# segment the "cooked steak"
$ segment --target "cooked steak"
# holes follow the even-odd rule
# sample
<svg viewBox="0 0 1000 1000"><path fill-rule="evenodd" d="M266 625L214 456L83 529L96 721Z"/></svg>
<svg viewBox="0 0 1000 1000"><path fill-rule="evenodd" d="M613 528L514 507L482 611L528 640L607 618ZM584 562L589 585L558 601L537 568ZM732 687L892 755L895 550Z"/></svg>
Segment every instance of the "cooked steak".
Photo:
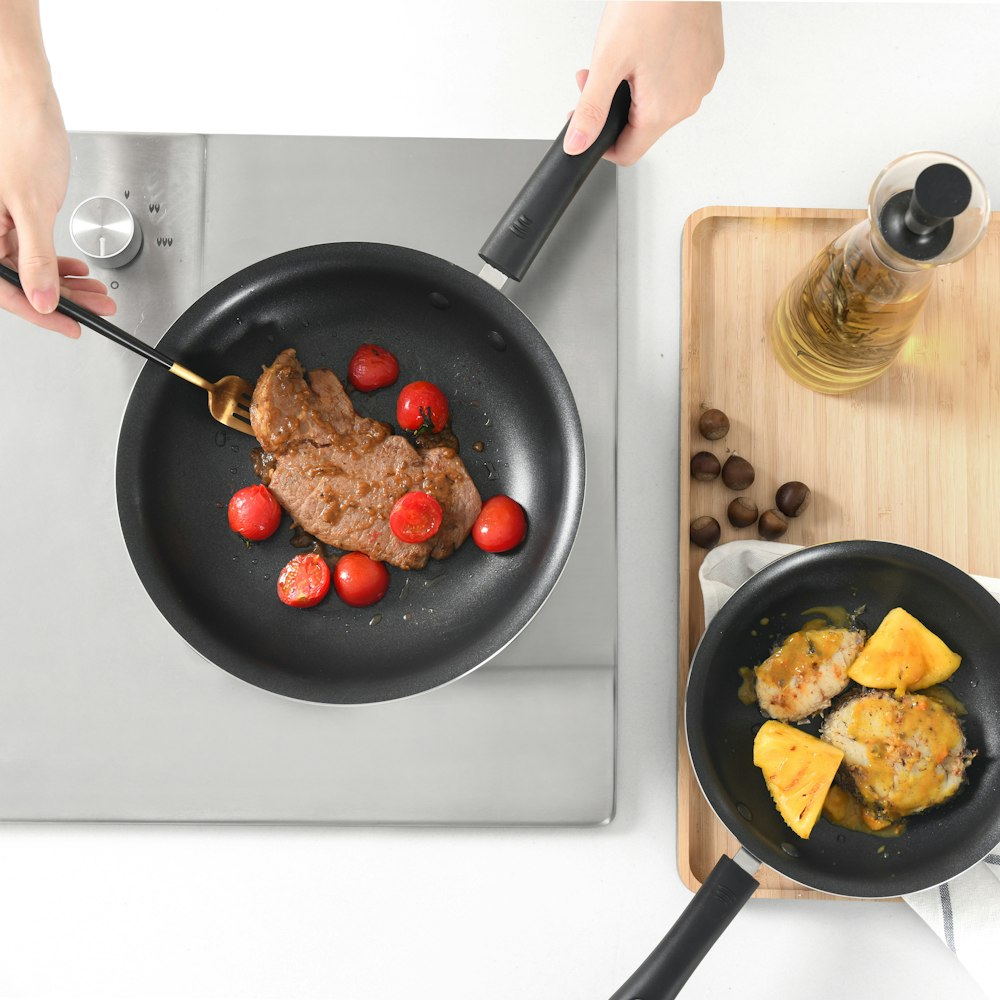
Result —
<svg viewBox="0 0 1000 1000"><path fill-rule="evenodd" d="M891 691L860 688L857 692L846 696L827 715L822 728L822 738L844 752L841 775L857 796L879 818L892 821L942 803L954 795L962 785L967 767L975 755L968 751L964 734L958 719L944 704L924 694L914 693L897 696Z"/></svg>
<svg viewBox="0 0 1000 1000"><path fill-rule="evenodd" d="M755 685L759 707L772 718L788 722L799 721L828 707L832 698L842 692L849 683L847 672L865 643L865 632L832 626L831 628L801 630L786 637L781 646L766 660L755 668Z"/></svg>
<svg viewBox="0 0 1000 1000"><path fill-rule="evenodd" d="M252 427L265 452L265 464L271 467L269 486L281 504L308 533L340 549L364 552L372 558L406 569L423 568L430 557L442 559L463 543L481 509L481 499L459 456L449 447L430 448L420 453L386 424L358 415L337 377L326 368L309 372L308 381L293 349L285 349L257 381L250 410ZM443 509L443 525L434 537L423 543L402 543L389 528L389 515L397 499L410 490L426 491L437 499Z"/></svg>

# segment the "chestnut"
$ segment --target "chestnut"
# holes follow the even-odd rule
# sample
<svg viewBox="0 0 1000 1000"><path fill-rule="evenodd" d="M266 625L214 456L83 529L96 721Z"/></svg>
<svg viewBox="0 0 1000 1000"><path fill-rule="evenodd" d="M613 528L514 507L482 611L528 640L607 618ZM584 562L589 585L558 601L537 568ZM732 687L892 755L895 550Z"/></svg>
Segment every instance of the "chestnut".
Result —
<svg viewBox="0 0 1000 1000"><path fill-rule="evenodd" d="M691 474L694 479L701 481L708 481L713 480L719 476L721 468L719 459L713 453L703 451L694 455L691 460Z"/></svg>
<svg viewBox="0 0 1000 1000"><path fill-rule="evenodd" d="M755 480L755 470L749 461L733 453L727 460L722 469L722 478L726 486L733 490L741 491L748 488Z"/></svg>
<svg viewBox="0 0 1000 1000"><path fill-rule="evenodd" d="M761 537L768 540L775 540L781 537L787 531L788 523L784 516L775 509L769 509L759 516L758 531Z"/></svg>
<svg viewBox="0 0 1000 1000"><path fill-rule="evenodd" d="M788 517L797 517L807 509L811 500L811 491L804 483L797 481L791 481L783 484L778 488L775 497L777 509Z"/></svg>
<svg viewBox="0 0 1000 1000"><path fill-rule="evenodd" d="M712 408L702 412L698 423L699 431L705 439L716 440L725 437L730 428L730 420L724 412L716 408Z"/></svg>
<svg viewBox="0 0 1000 1000"><path fill-rule="evenodd" d="M705 549L711 549L719 542L721 535L721 528L718 521L714 517L708 516L701 516L692 521L690 527L690 540L696 545Z"/></svg>
<svg viewBox="0 0 1000 1000"><path fill-rule="evenodd" d="M756 503L746 497L737 497L728 505L727 516L730 523L735 527L746 527L751 525L757 520L759 511Z"/></svg>

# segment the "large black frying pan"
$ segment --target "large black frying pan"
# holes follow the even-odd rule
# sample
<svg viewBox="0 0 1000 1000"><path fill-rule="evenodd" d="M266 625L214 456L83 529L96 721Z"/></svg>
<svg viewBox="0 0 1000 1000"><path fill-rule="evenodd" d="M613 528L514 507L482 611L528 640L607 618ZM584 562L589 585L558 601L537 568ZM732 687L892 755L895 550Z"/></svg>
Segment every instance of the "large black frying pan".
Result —
<svg viewBox="0 0 1000 1000"><path fill-rule="evenodd" d="M672 929L611 1000L666 1000L677 995L684 983L758 885L752 874L761 863L805 886L833 894L854 897L891 897L933 887L958 875L987 855L1000 840L1000 604L971 577L933 555L901 545L874 541L845 541L807 548L773 562L739 588L709 624L692 660L685 701L685 728L693 769L710 806L742 846L735 860L723 856ZM968 784L952 801L925 814L910 817L905 832L894 840L848 831L820 819L808 840L799 839L783 822L753 761L753 738L764 720L756 706L745 707L737 697L740 667L763 662L778 639L802 626L808 608L839 605L851 610L865 605L859 622L871 633L889 610L899 605L921 620L964 658L947 685L969 709L964 721L968 744L980 752L968 770ZM818 963L829 959L817 951Z"/></svg>
<svg viewBox="0 0 1000 1000"><path fill-rule="evenodd" d="M249 547L227 528L226 505L233 491L255 481L249 456L254 440L211 421L203 394L148 363L137 379L124 415L117 454L117 498L124 539L140 579L162 614L190 644L212 662L257 687L316 703L374 703L416 694L463 676L502 650L537 613L563 570L578 527L584 497L585 463L580 420L570 388L554 355L532 323L493 284L444 260L414 250L381 244L339 243L294 250L254 264L210 290L183 314L158 343L158 350L212 381L233 373L252 381L282 348L294 347L306 368L329 367L344 378L350 357L362 342L374 342L389 348L401 362L397 386L354 398L359 412L394 424L397 391L407 382L425 378L441 386L449 400L462 457L483 497L506 492L528 511L527 540L513 553L490 557L468 542L455 555L420 572L391 571L391 591L370 609L350 609L334 596L309 612L287 608L276 599L276 577L294 553L287 525L269 540ZM630 101L628 83L620 85L606 126L592 148L576 158L563 154L561 134L480 251L486 262L507 276L519 281L577 189L627 123ZM80 309L64 302L59 307L79 317Z"/></svg>

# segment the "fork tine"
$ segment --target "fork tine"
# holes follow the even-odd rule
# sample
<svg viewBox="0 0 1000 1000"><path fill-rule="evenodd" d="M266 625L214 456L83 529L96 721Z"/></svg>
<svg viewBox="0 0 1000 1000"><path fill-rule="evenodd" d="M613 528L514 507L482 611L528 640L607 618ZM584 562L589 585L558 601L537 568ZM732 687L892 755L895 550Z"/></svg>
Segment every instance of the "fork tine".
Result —
<svg viewBox="0 0 1000 1000"><path fill-rule="evenodd" d="M249 424L234 415L225 418L222 421L226 426L255 438L255 436Z"/></svg>

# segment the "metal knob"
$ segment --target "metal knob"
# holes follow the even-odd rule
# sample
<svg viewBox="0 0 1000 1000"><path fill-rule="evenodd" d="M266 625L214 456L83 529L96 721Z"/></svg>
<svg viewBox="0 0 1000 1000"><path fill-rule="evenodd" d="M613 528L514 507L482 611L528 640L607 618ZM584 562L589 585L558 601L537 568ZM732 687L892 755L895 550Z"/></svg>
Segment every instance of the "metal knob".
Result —
<svg viewBox="0 0 1000 1000"><path fill-rule="evenodd" d="M129 263L140 250L142 243L142 231L138 221L129 209L117 199L105 196L95 196L82 201L74 211L70 220L70 234L74 244L82 254L106 268L119 268Z"/></svg>

